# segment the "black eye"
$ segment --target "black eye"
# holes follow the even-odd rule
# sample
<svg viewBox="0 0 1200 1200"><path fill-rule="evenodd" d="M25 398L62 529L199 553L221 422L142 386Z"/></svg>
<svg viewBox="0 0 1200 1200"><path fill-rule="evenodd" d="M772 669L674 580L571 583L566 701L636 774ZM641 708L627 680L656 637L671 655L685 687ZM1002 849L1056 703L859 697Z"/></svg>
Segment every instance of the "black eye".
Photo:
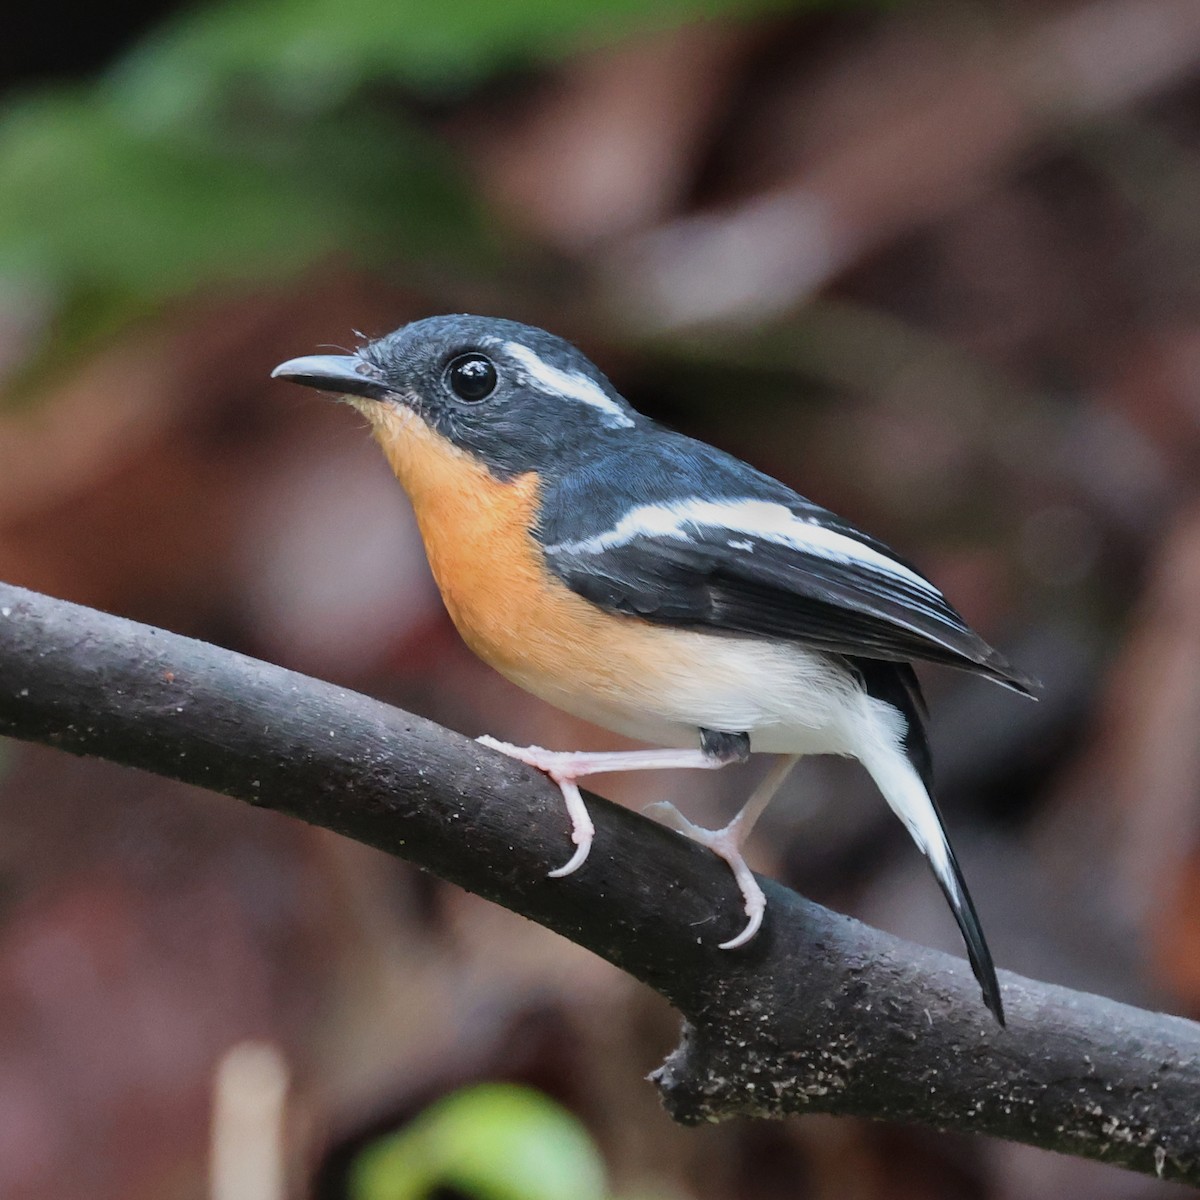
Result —
<svg viewBox="0 0 1200 1200"><path fill-rule="evenodd" d="M474 403L484 400L495 390L498 380L494 364L484 355L476 353L468 353L460 356L451 361L447 368L447 377L451 388L462 401Z"/></svg>

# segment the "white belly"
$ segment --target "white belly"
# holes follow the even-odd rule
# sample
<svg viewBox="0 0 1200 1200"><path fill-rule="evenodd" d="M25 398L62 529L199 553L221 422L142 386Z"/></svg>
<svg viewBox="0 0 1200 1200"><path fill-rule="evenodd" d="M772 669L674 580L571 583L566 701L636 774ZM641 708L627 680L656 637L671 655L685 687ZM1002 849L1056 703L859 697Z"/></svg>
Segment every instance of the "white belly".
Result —
<svg viewBox="0 0 1200 1200"><path fill-rule="evenodd" d="M659 627L654 628L654 652L623 673L616 687L611 677L602 689L587 688L574 678L551 684L544 676L527 676L518 668L504 672L520 685L554 705L595 724L644 742L671 747L698 746L700 728L749 733L753 752L804 754L853 752L853 729L872 705L853 675L829 657L796 645Z"/></svg>

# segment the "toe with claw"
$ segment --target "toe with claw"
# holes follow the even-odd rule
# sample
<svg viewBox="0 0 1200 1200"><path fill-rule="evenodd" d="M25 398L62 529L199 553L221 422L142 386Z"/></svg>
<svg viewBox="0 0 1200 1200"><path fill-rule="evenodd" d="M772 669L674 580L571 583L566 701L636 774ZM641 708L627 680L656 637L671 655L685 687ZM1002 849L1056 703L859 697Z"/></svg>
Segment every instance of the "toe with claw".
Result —
<svg viewBox="0 0 1200 1200"><path fill-rule="evenodd" d="M675 805L663 800L647 806L643 811L681 834L711 850L726 862L732 872L742 894L747 923L741 932L731 939L718 945L725 950L737 949L751 941L760 929L766 906L765 896L740 851L742 832L740 819L736 818L722 829L712 830L696 825L681 813Z"/></svg>
<svg viewBox="0 0 1200 1200"><path fill-rule="evenodd" d="M537 746L519 747L484 734L475 740L479 743L544 772L557 784L562 795L572 824L571 839L576 848L570 859L562 866L547 873L549 878L561 878L578 870L588 858L594 836L594 826L569 765L570 755L549 751Z"/></svg>

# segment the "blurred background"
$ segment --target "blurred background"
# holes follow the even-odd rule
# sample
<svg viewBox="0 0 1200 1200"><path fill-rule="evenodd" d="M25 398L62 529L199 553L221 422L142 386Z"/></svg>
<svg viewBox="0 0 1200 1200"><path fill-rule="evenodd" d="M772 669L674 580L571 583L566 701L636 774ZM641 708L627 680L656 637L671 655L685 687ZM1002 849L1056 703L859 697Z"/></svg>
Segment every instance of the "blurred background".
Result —
<svg viewBox="0 0 1200 1200"><path fill-rule="evenodd" d="M0 62L0 578L226 645L381 696L462 731L573 749L617 743L517 692L465 652L440 609L403 495L354 413L267 376L275 363L444 311L474 311L531 321L575 340L642 410L747 458L889 542L933 577L978 629L1046 685L1038 705L951 672L926 671L942 804L1001 967L1200 1018L1200 5L1194 0L980 0L976 3L701 0L147 0L89 8L51 0L7 13ZM1169 1196L1176 1188L1022 1147L827 1117L685 1130L671 1125L644 1077L673 1045L679 1022L663 1002L594 957L522 920L336 835L148 776L9 742L0 753L0 1196L51 1200L279 1200L283 1197L693 1200ZM961 952L954 925L921 859L858 768L815 759L772 807L750 846L755 865L827 904L919 941ZM751 786L746 771L603 778L601 791L631 805L672 798L697 820L722 821Z"/></svg>

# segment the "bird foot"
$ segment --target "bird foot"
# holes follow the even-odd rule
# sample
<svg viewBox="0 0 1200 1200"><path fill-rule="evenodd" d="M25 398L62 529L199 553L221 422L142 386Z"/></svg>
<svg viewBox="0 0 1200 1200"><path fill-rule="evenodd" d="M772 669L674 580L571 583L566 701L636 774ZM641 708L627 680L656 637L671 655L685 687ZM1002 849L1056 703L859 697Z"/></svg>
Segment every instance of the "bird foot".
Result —
<svg viewBox="0 0 1200 1200"><path fill-rule="evenodd" d="M538 746L519 747L484 734L476 739L478 743L544 772L557 784L563 797L572 824L571 839L577 848L570 859L560 867L548 872L549 878L561 878L578 870L588 858L594 837L594 826L575 779L588 771L578 771L578 760L587 756L547 750Z"/></svg>
<svg viewBox="0 0 1200 1200"><path fill-rule="evenodd" d="M733 938L719 945L720 949L731 950L743 946L754 938L761 926L766 907L766 897L741 853L740 846L744 835L741 814L722 829L712 830L697 825L685 817L672 803L660 801L647 806L643 811L674 830L708 848L725 861L730 868L742 894L747 923L741 932Z"/></svg>

